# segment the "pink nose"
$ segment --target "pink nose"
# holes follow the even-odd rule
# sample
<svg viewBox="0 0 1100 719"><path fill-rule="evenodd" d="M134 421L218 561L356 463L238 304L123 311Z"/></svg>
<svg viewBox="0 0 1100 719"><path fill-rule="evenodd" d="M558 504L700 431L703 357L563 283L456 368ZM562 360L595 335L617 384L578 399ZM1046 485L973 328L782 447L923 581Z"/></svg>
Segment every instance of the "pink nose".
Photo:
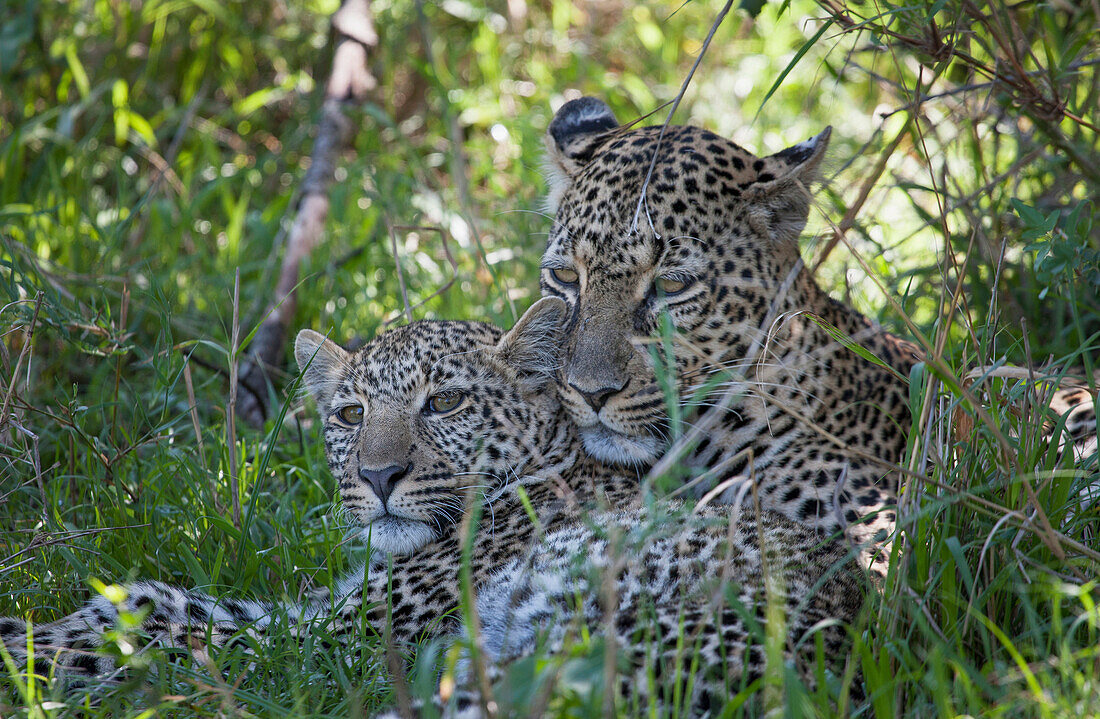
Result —
<svg viewBox="0 0 1100 719"><path fill-rule="evenodd" d="M360 477L369 483L373 490L384 506L396 483L412 469L412 463L405 466L393 465L380 470L360 468L359 473Z"/></svg>

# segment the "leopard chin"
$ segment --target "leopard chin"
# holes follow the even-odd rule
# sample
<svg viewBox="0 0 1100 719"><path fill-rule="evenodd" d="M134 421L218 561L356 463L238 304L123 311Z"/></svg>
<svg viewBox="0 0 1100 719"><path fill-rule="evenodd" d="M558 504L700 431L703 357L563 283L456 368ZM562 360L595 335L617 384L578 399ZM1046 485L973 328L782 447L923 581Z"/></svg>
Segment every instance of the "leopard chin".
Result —
<svg viewBox="0 0 1100 719"><path fill-rule="evenodd" d="M360 530L360 537L370 548L373 555L379 553L397 555L412 554L439 538L436 531L424 521L409 519L387 514L375 519Z"/></svg>
<svg viewBox="0 0 1100 719"><path fill-rule="evenodd" d="M639 436L630 436L611 429L602 424L579 429L585 449L590 456L607 463L630 466L646 465L651 463L659 457L664 446L663 442L653 435Z"/></svg>

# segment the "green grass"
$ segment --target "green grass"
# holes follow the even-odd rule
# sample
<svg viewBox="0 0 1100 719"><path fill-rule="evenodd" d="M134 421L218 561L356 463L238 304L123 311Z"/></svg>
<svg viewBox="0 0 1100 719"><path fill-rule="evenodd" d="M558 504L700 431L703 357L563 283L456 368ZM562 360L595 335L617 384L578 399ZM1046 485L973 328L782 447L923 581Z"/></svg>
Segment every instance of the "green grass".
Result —
<svg viewBox="0 0 1100 719"><path fill-rule="evenodd" d="M10 416L0 428L0 612L48 622L80 606L96 580L109 584L140 576L240 596L295 597L308 586L328 583L355 559L332 510L335 495L315 426L289 386L286 422L239 432L241 527L233 526L225 416L234 274L240 270L243 335L262 319L328 71L327 19L337 2L21 2L0 9L0 395ZM1094 5L970 6L961 2L853 5L820 35L828 7L797 0L732 14L718 32L676 119L712 128L763 155L834 126L829 183L818 196L803 250L811 266L846 211L858 207L847 236L816 272L820 283L901 334L924 333L939 360L913 387L913 408L925 421L911 439L905 541L884 596L853 631L852 660L870 691L862 716L1086 716L1100 708L1097 563L1074 546L1099 547L1100 505L1080 492L1098 479L1095 460L1075 467L1044 444L1026 383L993 378L973 388L985 412L957 392L968 367L1004 361L1095 368L1100 327L1098 230L1094 221L1100 151ZM382 41L371 59L381 90L352 114L360 129L334 186L326 242L307 263L297 322L345 339L370 336L401 314L397 269L406 277L412 304L428 298L452 276L443 243L458 263L455 286L416 310L416 316L510 321L537 295L536 267L549 220L541 211L540 141L555 105L575 91L603 96L625 120L673 99L720 5L531 4L514 16L503 3L425 5L423 22L407 0L373 3ZM283 636L253 667L238 655L223 674L176 663L83 709L1 678L0 716L367 715L389 696L377 642L345 662ZM601 647L581 644L565 659L534 658L520 669L543 679L558 663L567 682L588 678ZM554 708L574 716L599 716L600 701L572 695ZM829 698L809 694L787 713L831 715ZM412 692L430 690L434 654L421 651ZM1042 529L1027 502L1031 490L1059 538ZM930 19L960 54L945 54L928 30ZM391 250L389 226L431 227L398 233L398 257ZM957 412L974 419L974 431L962 435ZM1017 63L1028 81L1008 82ZM915 96L952 93L914 105Z"/></svg>

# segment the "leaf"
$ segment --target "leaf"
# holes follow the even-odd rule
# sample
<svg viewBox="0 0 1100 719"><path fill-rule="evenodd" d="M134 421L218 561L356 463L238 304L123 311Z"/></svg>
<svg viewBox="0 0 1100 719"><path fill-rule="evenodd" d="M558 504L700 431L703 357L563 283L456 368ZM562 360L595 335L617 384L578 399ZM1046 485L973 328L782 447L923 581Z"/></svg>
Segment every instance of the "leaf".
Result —
<svg viewBox="0 0 1100 719"><path fill-rule="evenodd" d="M74 81L75 82L82 97L86 98L90 92L90 82L87 74L77 54L74 43L70 43L65 48L64 55Z"/></svg>
<svg viewBox="0 0 1100 719"><path fill-rule="evenodd" d="M918 362L911 367L908 384L909 390L909 405L916 415L922 405L928 373L924 362Z"/></svg>
<svg viewBox="0 0 1100 719"><path fill-rule="evenodd" d="M1041 216L1039 212L1030 206L1025 204L1017 198L1012 198L1011 203L1018 216L1029 226L1033 226L1041 222Z"/></svg>
<svg viewBox="0 0 1100 719"><path fill-rule="evenodd" d="M822 26L813 37L806 41L800 48L791 61L784 69L774 83L765 96L754 118L754 121L758 118L763 108L771 97L780 86L784 80L809 50L823 35L833 23L833 19L829 19Z"/></svg>
<svg viewBox="0 0 1100 719"><path fill-rule="evenodd" d="M805 316L820 327L836 341L862 358L869 362L885 369L901 381L908 383L909 378L862 346L857 343L837 328L813 313L805 313Z"/></svg>
<svg viewBox="0 0 1100 719"><path fill-rule="evenodd" d="M268 104L283 98L286 93L282 88L269 86L256 91L234 104L234 112L241 116L246 116L258 110Z"/></svg>

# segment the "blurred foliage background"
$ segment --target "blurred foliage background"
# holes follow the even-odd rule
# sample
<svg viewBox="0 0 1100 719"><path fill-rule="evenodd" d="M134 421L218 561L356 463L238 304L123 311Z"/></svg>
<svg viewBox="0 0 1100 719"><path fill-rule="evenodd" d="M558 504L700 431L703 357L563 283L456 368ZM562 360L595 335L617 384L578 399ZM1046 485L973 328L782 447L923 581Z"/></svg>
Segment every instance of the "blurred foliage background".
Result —
<svg viewBox="0 0 1100 719"><path fill-rule="evenodd" d="M0 610L48 621L86 598L89 578L151 577L211 589L294 596L311 582L326 582L346 564L317 432L294 410L288 422L235 436L245 517L241 528L229 521L226 398L234 274L239 268L244 335L262 319L304 169L331 55L328 20L337 0L7 0L0 8L0 376L4 411L0 455ZM824 287L895 330L927 335L950 367L1055 360L1092 371L1100 328L1100 230L1094 213L1100 181L1098 8L1092 0L860 2L744 0L719 28L673 121L704 125L763 155L834 127L830 164L804 239L804 256ZM369 60L380 85L367 103L350 111L360 130L337 173L325 243L306 263L297 323L352 340L401 319L400 271L417 317L478 318L508 323L538 294L536 266L550 220L542 211L541 138L556 107L585 93L604 98L625 122L650 113L676 96L723 4L716 2L374 0L380 42ZM856 653L875 694L861 711L878 716L987 711L1006 701L1025 713L1073 715L1097 698L1094 588L1036 538L991 552L1015 525L969 510L958 496L934 502L912 534L914 560L892 595L896 604L866 627ZM318 684L292 682L281 697L237 699L253 713L354 713L371 702L372 682L359 679L331 696ZM1024 507L1014 462L977 447L965 479L940 456L943 485L990 497L1010 512ZM1045 489L1068 534L1095 547L1097 503L1079 494L1095 476L1094 464ZM188 712L216 711L188 695ZM954 622L961 608L989 619Z"/></svg>

